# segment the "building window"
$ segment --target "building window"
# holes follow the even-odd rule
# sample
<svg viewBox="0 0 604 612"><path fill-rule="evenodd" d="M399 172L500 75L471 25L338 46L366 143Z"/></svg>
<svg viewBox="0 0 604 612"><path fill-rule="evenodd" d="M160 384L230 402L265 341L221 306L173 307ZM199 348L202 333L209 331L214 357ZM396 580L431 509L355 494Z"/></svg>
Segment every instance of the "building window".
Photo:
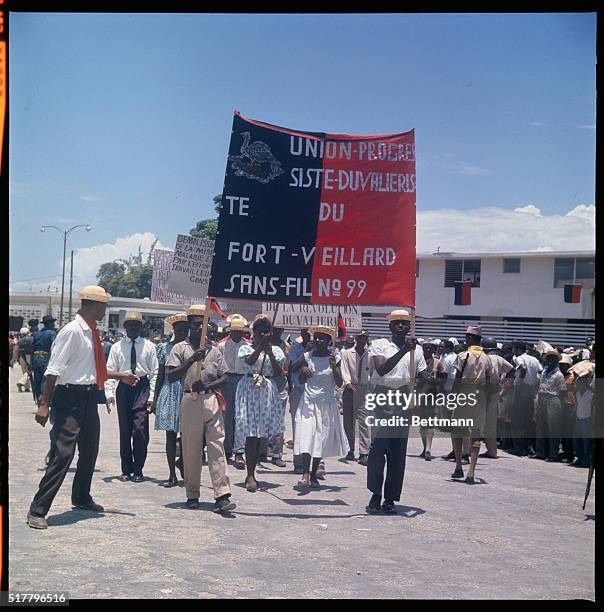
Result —
<svg viewBox="0 0 604 612"><path fill-rule="evenodd" d="M591 279L595 277L595 258L555 258L554 273L554 287L559 288L564 286L564 284Z"/></svg>
<svg viewBox="0 0 604 612"><path fill-rule="evenodd" d="M415 277L418 278L419 276L419 261L420 260L416 259L416 266Z"/></svg>
<svg viewBox="0 0 604 612"><path fill-rule="evenodd" d="M503 258L503 273L520 273L520 258Z"/></svg>
<svg viewBox="0 0 604 612"><path fill-rule="evenodd" d="M455 287L455 281L471 281L473 287L480 287L480 273L481 259L473 260L466 259L464 260L445 260L445 287Z"/></svg>

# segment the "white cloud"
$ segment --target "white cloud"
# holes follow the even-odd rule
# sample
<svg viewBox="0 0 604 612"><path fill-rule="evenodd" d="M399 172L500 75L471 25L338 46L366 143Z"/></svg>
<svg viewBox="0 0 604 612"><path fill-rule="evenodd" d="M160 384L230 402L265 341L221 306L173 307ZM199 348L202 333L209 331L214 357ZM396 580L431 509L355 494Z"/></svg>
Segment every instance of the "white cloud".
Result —
<svg viewBox="0 0 604 612"><path fill-rule="evenodd" d="M525 125L527 125L531 127L545 127L546 125L545 123L541 122L525 122Z"/></svg>
<svg viewBox="0 0 604 612"><path fill-rule="evenodd" d="M102 202L102 198L98 196L92 195L87 195L85 196L80 196L80 200L91 203L95 203Z"/></svg>
<svg viewBox="0 0 604 612"><path fill-rule="evenodd" d="M595 131L596 129L596 125L594 124L589 124L587 125L576 125L576 128L580 129L593 130Z"/></svg>
<svg viewBox="0 0 604 612"><path fill-rule="evenodd" d="M513 210L516 212L532 215L536 217L542 217L540 209L531 204L523 207L518 207Z"/></svg>
<svg viewBox="0 0 604 612"><path fill-rule="evenodd" d="M545 250L595 250L595 205L579 205L564 214L544 214L532 204L513 210L493 207L462 210L444 209L417 213L417 250L422 253L433 252L439 247L441 251L476 252L499 252Z"/></svg>

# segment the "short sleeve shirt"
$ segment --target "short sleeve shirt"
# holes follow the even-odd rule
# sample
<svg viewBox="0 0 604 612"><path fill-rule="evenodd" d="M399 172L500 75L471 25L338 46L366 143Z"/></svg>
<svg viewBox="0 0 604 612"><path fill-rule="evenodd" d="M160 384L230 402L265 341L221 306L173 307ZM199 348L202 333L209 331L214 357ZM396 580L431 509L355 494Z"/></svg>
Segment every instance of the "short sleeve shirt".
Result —
<svg viewBox="0 0 604 612"><path fill-rule="evenodd" d="M382 377L378 373L375 368L371 376L371 383L374 385L386 386L392 389L397 389L410 383L410 354L408 351L392 370ZM370 358L377 356L382 356L388 359L397 353L401 348L390 339L382 338L372 341L368 348ZM415 358L415 369L416 375L427 369L423 353L423 349L419 345L415 347L414 360Z"/></svg>
<svg viewBox="0 0 604 612"><path fill-rule="evenodd" d="M190 391L194 382L199 379L204 383L209 383L216 380L225 374L229 370L222 354L216 347L212 347L207 354L204 360L202 369L198 379L197 374L198 363L194 363L189 368L181 381L184 390ZM196 349L191 344L188 339L179 343L175 344L166 362L166 367L180 367L193 355Z"/></svg>
<svg viewBox="0 0 604 612"><path fill-rule="evenodd" d="M548 372L547 368L541 373L539 389L539 393L544 394L557 396L559 394L566 391L566 385L565 378L559 368L555 368Z"/></svg>
<svg viewBox="0 0 604 612"><path fill-rule="evenodd" d="M461 380L465 382L477 385L484 385L487 378L494 380L493 369L491 361L486 353L481 350L470 350L459 353L453 369L463 373Z"/></svg>

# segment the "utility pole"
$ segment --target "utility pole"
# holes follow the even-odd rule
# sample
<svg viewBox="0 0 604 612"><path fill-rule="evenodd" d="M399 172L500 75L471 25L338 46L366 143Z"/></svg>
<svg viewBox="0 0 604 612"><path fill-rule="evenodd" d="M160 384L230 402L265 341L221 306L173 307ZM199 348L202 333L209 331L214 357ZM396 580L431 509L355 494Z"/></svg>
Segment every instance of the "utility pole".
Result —
<svg viewBox="0 0 604 612"><path fill-rule="evenodd" d="M70 278L69 297L68 318L70 322L72 319L72 298L73 276L73 260L74 252L75 251L71 250L71 255Z"/></svg>

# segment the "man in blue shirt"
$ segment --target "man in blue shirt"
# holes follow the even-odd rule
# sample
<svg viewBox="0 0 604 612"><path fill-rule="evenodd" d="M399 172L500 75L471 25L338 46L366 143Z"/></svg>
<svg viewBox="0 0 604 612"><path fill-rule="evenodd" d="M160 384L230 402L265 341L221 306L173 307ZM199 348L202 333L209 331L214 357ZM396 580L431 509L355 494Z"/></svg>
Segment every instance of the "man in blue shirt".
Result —
<svg viewBox="0 0 604 612"><path fill-rule="evenodd" d="M34 387L34 392L37 399L41 394L44 377L44 373L49 363L51 348L57 333L54 327L55 319L50 315L45 315L42 320L44 327L42 330L33 332L33 344L32 367Z"/></svg>

